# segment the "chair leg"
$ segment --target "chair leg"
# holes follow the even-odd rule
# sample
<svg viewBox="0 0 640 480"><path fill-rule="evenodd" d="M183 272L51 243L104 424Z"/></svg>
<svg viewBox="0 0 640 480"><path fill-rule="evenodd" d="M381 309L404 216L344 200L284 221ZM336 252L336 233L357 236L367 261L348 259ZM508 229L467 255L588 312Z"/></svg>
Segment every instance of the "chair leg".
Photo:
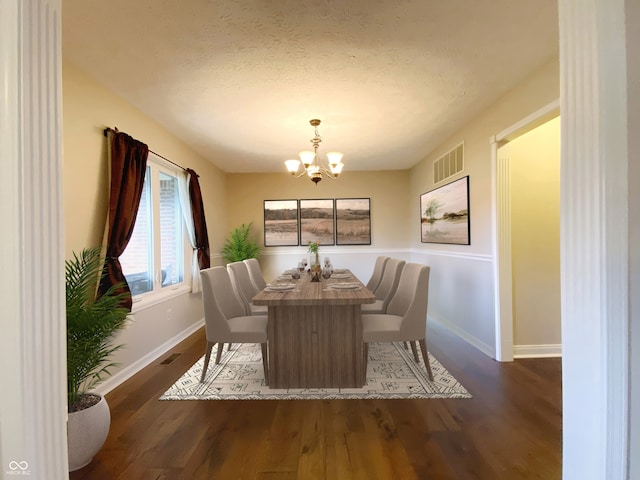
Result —
<svg viewBox="0 0 640 480"><path fill-rule="evenodd" d="M268 356L267 343L263 343L261 344L262 352L263 368L265 381L265 385L269 385L269 375L268 360Z"/></svg>
<svg viewBox="0 0 640 480"><path fill-rule="evenodd" d="M218 344L218 348L216 358L215 364L219 364L221 358L222 352L224 348L224 344L223 342L219 342Z"/></svg>
<svg viewBox="0 0 640 480"><path fill-rule="evenodd" d="M415 341L411 341L408 343L410 343L412 351L413 352L415 361L419 364L420 361L419 358Z"/></svg>
<svg viewBox="0 0 640 480"><path fill-rule="evenodd" d="M366 343L363 343L363 365L364 373L363 371L364 379L364 384L368 383L367 382L367 376L368 354L368 343L364 342Z"/></svg>
<svg viewBox="0 0 640 480"><path fill-rule="evenodd" d="M433 382L433 376L431 368L427 349L426 340L427 339L423 339L419 341L421 349L422 354L428 374L429 379Z"/></svg>
<svg viewBox="0 0 640 480"><path fill-rule="evenodd" d="M203 369L200 381L201 384L202 382L203 384L206 373L210 359L212 348L214 344L213 342L207 342L206 352L205 357Z"/></svg>
<svg viewBox="0 0 640 480"><path fill-rule="evenodd" d="M405 341L403 342L405 350L408 350L409 346L408 348L408 342Z"/></svg>
<svg viewBox="0 0 640 480"><path fill-rule="evenodd" d="M230 351L232 347L232 343L229 343L228 346L228 351Z"/></svg>

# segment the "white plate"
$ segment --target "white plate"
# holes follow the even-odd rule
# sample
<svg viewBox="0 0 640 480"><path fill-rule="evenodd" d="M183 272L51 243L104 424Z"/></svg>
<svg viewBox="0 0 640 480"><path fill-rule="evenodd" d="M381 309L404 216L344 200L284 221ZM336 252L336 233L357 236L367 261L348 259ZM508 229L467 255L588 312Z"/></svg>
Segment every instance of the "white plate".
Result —
<svg viewBox="0 0 640 480"><path fill-rule="evenodd" d="M356 289L360 288L360 284L356 283L335 283L330 285L331 288L338 289Z"/></svg>
<svg viewBox="0 0 640 480"><path fill-rule="evenodd" d="M351 278L352 276L352 275L344 273L335 273L331 275L332 278L341 279Z"/></svg>
<svg viewBox="0 0 640 480"><path fill-rule="evenodd" d="M271 291L284 291L291 290L295 288L295 284L273 284L275 285L270 285L266 287L266 290Z"/></svg>

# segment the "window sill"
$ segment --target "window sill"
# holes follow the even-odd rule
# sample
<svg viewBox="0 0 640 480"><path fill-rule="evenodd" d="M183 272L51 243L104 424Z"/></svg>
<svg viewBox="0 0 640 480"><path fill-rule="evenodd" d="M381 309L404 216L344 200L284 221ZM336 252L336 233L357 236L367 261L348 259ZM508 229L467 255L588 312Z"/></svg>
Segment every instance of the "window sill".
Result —
<svg viewBox="0 0 640 480"><path fill-rule="evenodd" d="M191 292L191 287L188 285L182 284L174 287L165 287L159 292L150 293L134 297L133 300L131 315L171 299Z"/></svg>

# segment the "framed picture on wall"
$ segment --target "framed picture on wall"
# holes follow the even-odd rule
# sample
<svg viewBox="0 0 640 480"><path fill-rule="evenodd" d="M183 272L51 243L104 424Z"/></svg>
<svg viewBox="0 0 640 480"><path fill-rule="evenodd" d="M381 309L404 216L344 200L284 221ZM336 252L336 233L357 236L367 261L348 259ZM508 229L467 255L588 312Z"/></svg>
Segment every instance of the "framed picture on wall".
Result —
<svg viewBox="0 0 640 480"><path fill-rule="evenodd" d="M346 199L335 199L336 223L336 245L371 245L370 198L346 198Z"/></svg>
<svg viewBox="0 0 640 480"><path fill-rule="evenodd" d="M299 233L298 200L264 200L264 246L297 246L299 241Z"/></svg>
<svg viewBox="0 0 640 480"><path fill-rule="evenodd" d="M304 246L311 242L317 241L322 245L334 245L334 199L309 199L309 200L299 200L300 222L300 245Z"/></svg>
<svg viewBox="0 0 640 480"><path fill-rule="evenodd" d="M466 176L429 192L420 195L420 207L421 241L425 243L434 243L470 245L469 191L469 176Z"/></svg>

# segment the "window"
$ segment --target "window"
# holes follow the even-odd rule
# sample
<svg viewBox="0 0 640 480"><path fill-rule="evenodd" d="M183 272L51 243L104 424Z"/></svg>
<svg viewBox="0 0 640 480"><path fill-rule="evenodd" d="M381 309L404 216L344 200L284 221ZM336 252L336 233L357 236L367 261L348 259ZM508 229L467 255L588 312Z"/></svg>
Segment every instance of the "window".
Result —
<svg viewBox="0 0 640 480"><path fill-rule="evenodd" d="M120 260L124 274L131 290L135 303L146 297L156 296L168 290L174 290L183 284L186 249L183 231L183 220L179 200L178 177L181 173L166 166L163 160L150 152L148 160L143 190L132 236Z"/></svg>

